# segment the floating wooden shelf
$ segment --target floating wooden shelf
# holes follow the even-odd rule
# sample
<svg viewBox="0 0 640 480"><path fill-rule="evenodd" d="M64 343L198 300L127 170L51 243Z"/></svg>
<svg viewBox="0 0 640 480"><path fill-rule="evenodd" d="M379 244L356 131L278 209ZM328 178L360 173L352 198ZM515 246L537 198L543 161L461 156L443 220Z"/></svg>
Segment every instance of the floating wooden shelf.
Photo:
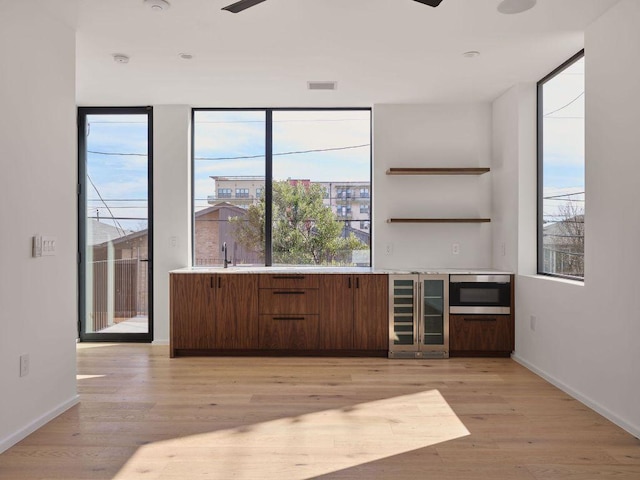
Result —
<svg viewBox="0 0 640 480"><path fill-rule="evenodd" d="M490 218L389 218L386 223L485 223L490 222Z"/></svg>
<svg viewBox="0 0 640 480"><path fill-rule="evenodd" d="M386 172L387 175L481 175L490 171L490 168L486 167L455 168L420 168L401 167L397 168L389 168Z"/></svg>

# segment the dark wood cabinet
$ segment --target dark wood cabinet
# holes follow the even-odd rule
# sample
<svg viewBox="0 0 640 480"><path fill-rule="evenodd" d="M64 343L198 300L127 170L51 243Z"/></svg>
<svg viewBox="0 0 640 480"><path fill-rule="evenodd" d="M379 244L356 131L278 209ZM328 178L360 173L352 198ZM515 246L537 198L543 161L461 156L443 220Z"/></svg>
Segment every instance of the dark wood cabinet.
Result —
<svg viewBox="0 0 640 480"><path fill-rule="evenodd" d="M316 275L281 274L259 275L259 335L258 344L260 349L271 350L287 350L298 351L318 349L319 325L318 321L319 307L319 297L318 280Z"/></svg>
<svg viewBox="0 0 640 480"><path fill-rule="evenodd" d="M236 274L171 274L170 279L171 326L170 344L171 357L183 351L200 351L257 348L258 330L258 320L257 279L254 275Z"/></svg>
<svg viewBox="0 0 640 480"><path fill-rule="evenodd" d="M352 275L319 275L320 299L320 313L319 348L326 350L353 350L353 329L354 295L353 290L354 284Z"/></svg>
<svg viewBox="0 0 640 480"><path fill-rule="evenodd" d="M354 349L361 350L387 351L389 339L388 316L388 275L371 274L369 275L354 275Z"/></svg>
<svg viewBox="0 0 640 480"><path fill-rule="evenodd" d="M321 289L320 316L320 342L321 348L329 350L345 350L377 352L381 354L386 354L388 347L388 279L387 275L368 274L364 275L321 275L320 282Z"/></svg>
<svg viewBox="0 0 640 480"><path fill-rule="evenodd" d="M509 356L514 348L514 320L512 315L452 315L450 317L450 356Z"/></svg>
<svg viewBox="0 0 640 480"><path fill-rule="evenodd" d="M258 279L256 275L246 274L217 274L215 280L216 293L214 310L215 326L215 347L219 349L252 349L258 347Z"/></svg>
<svg viewBox="0 0 640 480"><path fill-rule="evenodd" d="M387 316L388 312L387 275L365 274L316 274L310 275L288 274L220 273L211 274L197 273L175 273L170 275L171 303L171 356L202 354L236 354L273 351L328 354L386 355L388 340Z"/></svg>
<svg viewBox="0 0 640 480"><path fill-rule="evenodd" d="M170 340L170 353L172 357L176 355L176 350L187 349L203 350L215 348L214 298L215 294L214 284L215 276L210 275L171 274L170 279L170 327L171 331Z"/></svg>
<svg viewBox="0 0 640 480"><path fill-rule="evenodd" d="M318 342L319 322L318 315L260 315L260 348L268 350L318 350Z"/></svg>

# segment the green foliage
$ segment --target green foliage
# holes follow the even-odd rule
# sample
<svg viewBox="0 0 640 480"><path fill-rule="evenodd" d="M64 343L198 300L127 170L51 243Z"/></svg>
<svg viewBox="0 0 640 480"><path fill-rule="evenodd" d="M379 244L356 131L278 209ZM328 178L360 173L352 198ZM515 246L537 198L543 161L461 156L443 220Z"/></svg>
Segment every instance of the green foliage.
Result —
<svg viewBox="0 0 640 480"><path fill-rule="evenodd" d="M273 226L272 231L273 263L282 264L313 264L317 265L338 264L349 264L351 260L351 251L369 248L352 234L345 238L342 235L343 224L336 217L329 206L323 204L324 188L317 184L305 186L301 183L293 185L287 181L273 182ZM258 203L250 206L245 216L230 219L235 228L235 237L244 247L264 254L265 240L265 201L263 197Z"/></svg>

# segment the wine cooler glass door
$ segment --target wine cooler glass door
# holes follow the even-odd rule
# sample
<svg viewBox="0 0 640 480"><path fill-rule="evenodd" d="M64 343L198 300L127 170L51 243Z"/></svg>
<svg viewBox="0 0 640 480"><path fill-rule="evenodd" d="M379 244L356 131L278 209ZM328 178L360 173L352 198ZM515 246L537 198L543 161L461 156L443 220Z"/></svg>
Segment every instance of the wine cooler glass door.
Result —
<svg viewBox="0 0 640 480"><path fill-rule="evenodd" d="M390 332L389 347L390 351L401 352L417 351L419 347L418 343L416 315L418 304L417 285L417 277L413 275L390 275L390 300L389 304L390 312Z"/></svg>

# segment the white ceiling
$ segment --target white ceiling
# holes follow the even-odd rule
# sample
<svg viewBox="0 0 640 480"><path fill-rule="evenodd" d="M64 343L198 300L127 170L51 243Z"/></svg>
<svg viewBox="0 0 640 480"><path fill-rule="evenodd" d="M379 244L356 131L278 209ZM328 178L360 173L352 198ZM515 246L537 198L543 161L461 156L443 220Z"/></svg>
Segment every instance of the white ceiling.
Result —
<svg viewBox="0 0 640 480"><path fill-rule="evenodd" d="M233 0L170 0L171 9L157 14L139 0L40 0L49 7L59 5L58 13L77 26L77 98L79 105L117 105L184 104L213 107L325 106L370 106L377 103L430 103L490 101L517 82L536 81L583 47L584 29L618 0L539 0L536 8L518 15L502 15L495 10L500 0L444 0L437 9L409 0L270 0L236 15L220 9ZM307 91L307 80L337 80L338 91ZM128 64L116 64L111 56L118 52L132 57ZM482 52L478 58L463 58L462 53L473 49ZM195 57L189 61L179 58L178 53L190 53Z"/></svg>

